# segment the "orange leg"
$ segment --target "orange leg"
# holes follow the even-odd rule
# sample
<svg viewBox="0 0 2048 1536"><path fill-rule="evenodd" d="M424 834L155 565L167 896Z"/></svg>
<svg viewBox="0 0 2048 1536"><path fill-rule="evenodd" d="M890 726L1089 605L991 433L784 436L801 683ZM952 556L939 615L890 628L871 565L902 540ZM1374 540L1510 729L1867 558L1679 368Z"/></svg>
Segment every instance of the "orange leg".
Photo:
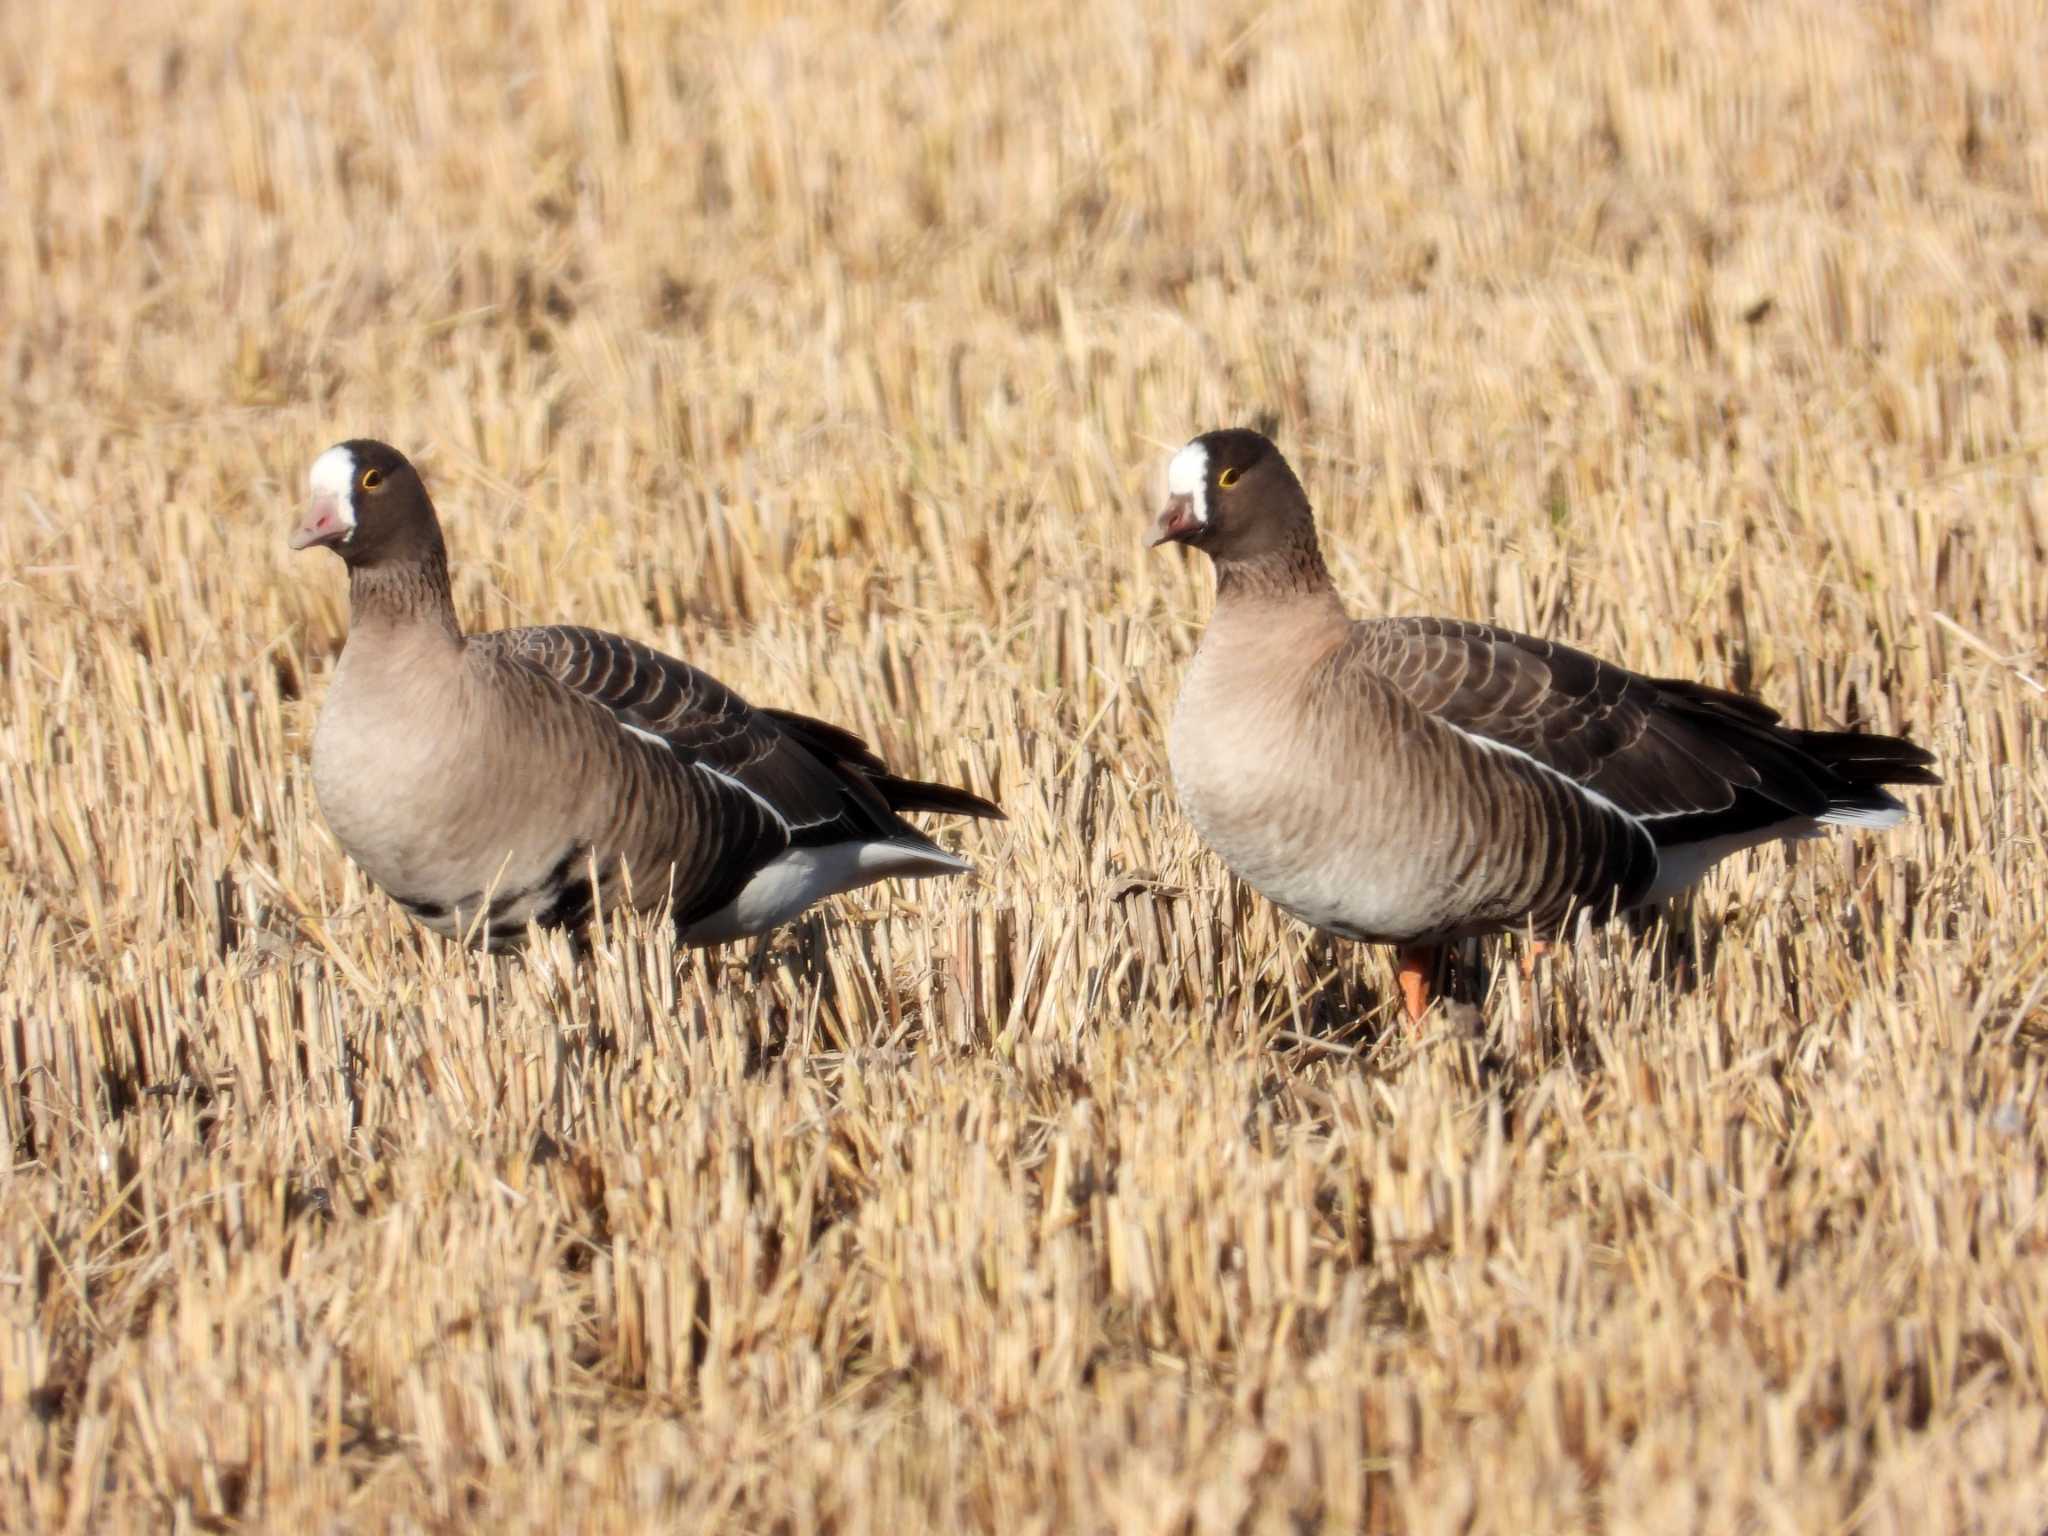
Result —
<svg viewBox="0 0 2048 1536"><path fill-rule="evenodd" d="M1397 977L1411 1025L1419 1025L1430 1004L1431 985L1437 966L1437 952L1432 947L1400 946L1397 952L1398 962Z"/></svg>
<svg viewBox="0 0 2048 1536"><path fill-rule="evenodd" d="M1541 940L1531 940L1523 952L1520 963L1521 969L1525 978L1532 978L1535 972L1537 962L1555 948L1551 941Z"/></svg>

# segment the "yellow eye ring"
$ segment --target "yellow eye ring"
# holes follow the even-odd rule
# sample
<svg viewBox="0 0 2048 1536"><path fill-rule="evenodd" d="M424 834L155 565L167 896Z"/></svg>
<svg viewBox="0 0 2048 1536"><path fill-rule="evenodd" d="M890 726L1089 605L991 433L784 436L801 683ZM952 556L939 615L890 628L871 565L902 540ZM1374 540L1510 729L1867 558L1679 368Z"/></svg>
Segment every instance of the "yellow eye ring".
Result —
<svg viewBox="0 0 2048 1536"><path fill-rule="evenodd" d="M373 491L380 486L384 478L383 472L375 468L369 468L364 471L360 478L361 489Z"/></svg>
<svg viewBox="0 0 2048 1536"><path fill-rule="evenodd" d="M1219 473L1217 483L1220 489L1228 489L1236 483L1240 476L1239 470L1233 467L1227 467Z"/></svg>

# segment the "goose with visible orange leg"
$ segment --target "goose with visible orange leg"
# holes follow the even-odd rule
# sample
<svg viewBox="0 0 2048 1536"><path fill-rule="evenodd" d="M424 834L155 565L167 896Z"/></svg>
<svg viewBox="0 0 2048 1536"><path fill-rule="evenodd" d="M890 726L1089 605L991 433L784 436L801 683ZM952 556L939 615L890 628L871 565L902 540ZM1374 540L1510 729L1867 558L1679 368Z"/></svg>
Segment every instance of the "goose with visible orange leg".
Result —
<svg viewBox="0 0 2048 1536"><path fill-rule="evenodd" d="M1411 1021L1425 1013L1438 948L1451 942L1514 930L1557 938L1575 917L1602 918L1685 891L1724 857L1770 841L1811 837L1830 827L1880 829L1902 822L1907 810L1886 786L1939 784L1930 754L1904 738L1866 732L1797 730L1759 701L1697 683L1638 674L1563 645L1487 624L1438 618L1351 619L1324 564L1308 497L1284 457L1263 434L1240 428L1203 434L1174 454L1151 543L1179 543L1209 555L1216 573L1216 606L1181 686L1168 737L1176 793L1199 834L1230 868L1277 905L1314 928L1351 939L1397 946L1402 1000Z"/></svg>

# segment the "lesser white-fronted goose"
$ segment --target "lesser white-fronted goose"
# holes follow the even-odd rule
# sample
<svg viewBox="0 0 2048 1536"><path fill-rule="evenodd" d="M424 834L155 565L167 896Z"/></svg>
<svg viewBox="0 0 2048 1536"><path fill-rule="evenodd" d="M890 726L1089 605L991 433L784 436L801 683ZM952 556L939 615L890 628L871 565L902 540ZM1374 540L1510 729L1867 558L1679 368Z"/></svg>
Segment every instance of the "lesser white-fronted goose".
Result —
<svg viewBox="0 0 2048 1536"><path fill-rule="evenodd" d="M538 926L582 925L597 904L651 909L669 902L683 940L708 944L766 932L823 898L883 879L959 874L972 868L901 819L906 810L1000 818L996 805L963 789L897 777L854 734L798 714L752 707L709 675L629 639L585 627L532 627L465 636L455 612L441 527L420 477L402 453L377 441L353 440L328 449L311 467L311 503L291 545L335 549L350 572L350 630L314 735L314 785L321 809L346 852L413 917L440 934L494 944Z"/></svg>
<svg viewBox="0 0 2048 1536"><path fill-rule="evenodd" d="M1203 839L1247 883L1306 924L1348 938L1400 946L1400 981L1411 1020L1425 1012L1436 945L1513 929L1556 937L1574 915L1602 917L1684 891L1727 855L1771 840L1812 836L1824 825L1887 828L1906 814L1884 785L1938 784L1929 753L1898 736L1793 729L1761 702L1693 682L1642 676L1559 644L1477 622L1424 618L1353 621L1345 611L1320 552L1309 500L1284 457L1263 434L1238 428L1198 436L1169 461L1168 498L1150 542L1180 542L1211 556L1218 581L1215 610L1184 679L1169 732L1170 763L1180 801Z"/></svg>

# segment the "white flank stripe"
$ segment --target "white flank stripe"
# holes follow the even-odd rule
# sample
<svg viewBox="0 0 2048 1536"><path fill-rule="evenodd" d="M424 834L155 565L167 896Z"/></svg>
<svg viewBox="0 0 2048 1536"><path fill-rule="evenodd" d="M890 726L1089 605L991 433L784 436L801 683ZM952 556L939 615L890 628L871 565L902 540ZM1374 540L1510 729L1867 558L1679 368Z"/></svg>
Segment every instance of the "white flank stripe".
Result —
<svg viewBox="0 0 2048 1536"><path fill-rule="evenodd" d="M789 817L751 787L736 777L702 762L689 762L685 766L697 769L744 792L761 805L784 830L791 833L810 827L824 824L831 817L820 817L803 823L793 823ZM617 722L623 730L673 754L675 749L673 743L664 737L629 723L622 719Z"/></svg>
<svg viewBox="0 0 2048 1536"><path fill-rule="evenodd" d="M787 833L793 830L788 818L771 802L738 778L702 762L695 762L690 766L745 793L761 806L776 823Z"/></svg>
<svg viewBox="0 0 2048 1536"><path fill-rule="evenodd" d="M1521 760L1532 765L1545 775L1567 786L1585 799L1630 823L1647 838L1648 834L1642 823L1648 819L1627 811L1605 796L1516 747L1476 733L1440 716L1435 716L1439 721L1482 748Z"/></svg>

